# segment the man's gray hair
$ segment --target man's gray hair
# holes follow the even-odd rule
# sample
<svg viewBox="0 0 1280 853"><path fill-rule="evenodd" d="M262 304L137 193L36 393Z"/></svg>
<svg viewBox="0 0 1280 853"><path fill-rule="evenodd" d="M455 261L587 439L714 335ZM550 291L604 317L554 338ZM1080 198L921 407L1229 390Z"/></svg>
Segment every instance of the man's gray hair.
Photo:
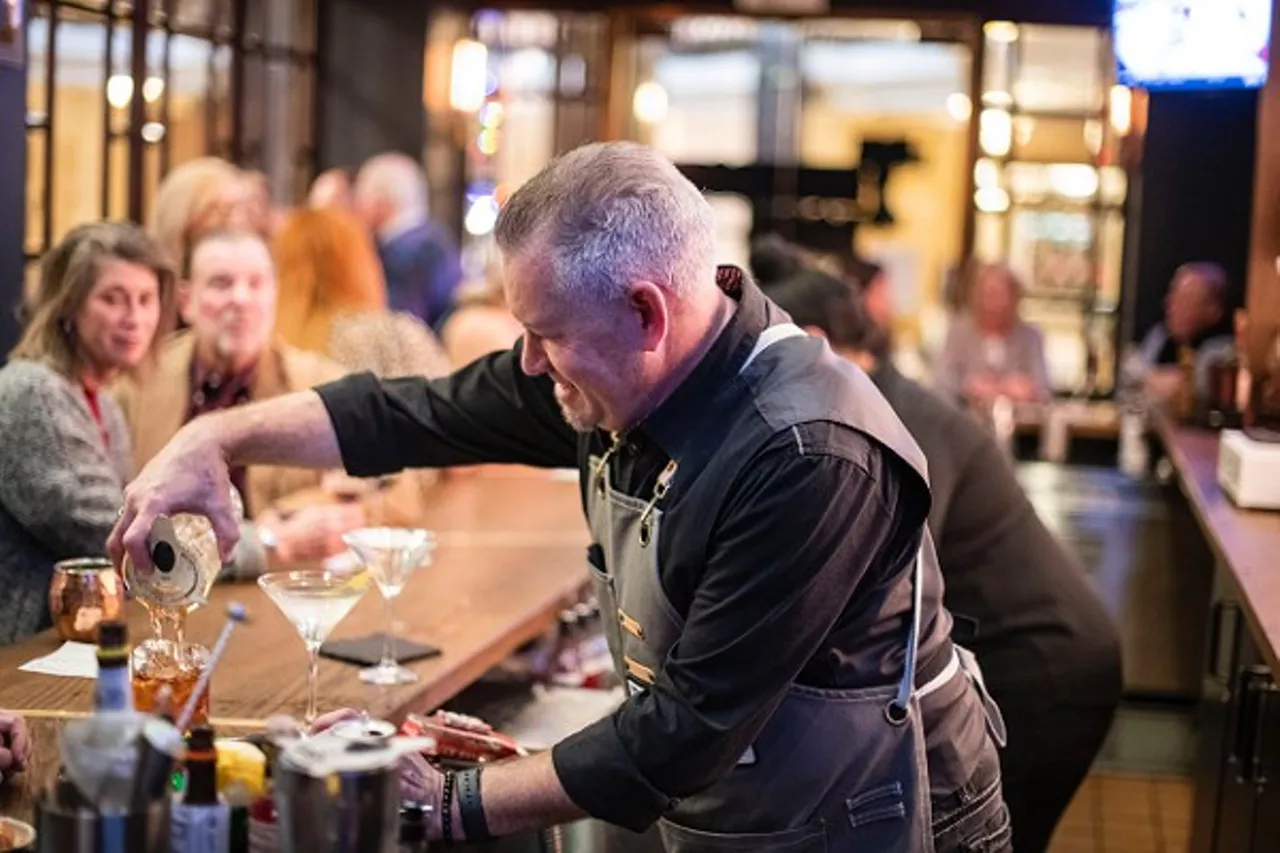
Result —
<svg viewBox="0 0 1280 853"><path fill-rule="evenodd" d="M496 244L503 253L517 254L530 248L545 249L557 291L571 297L613 298L624 294L629 283L648 280L678 295L686 295L702 284L711 285L715 279L716 228L712 208L698 190L670 161L652 149L630 141L588 144L562 155L518 189L501 209L495 231Z"/></svg>
<svg viewBox="0 0 1280 853"><path fill-rule="evenodd" d="M405 154L394 151L373 156L359 169L353 189L356 195L371 200L384 200L390 202L397 214L420 214L425 217L428 212L428 195L426 177L420 164Z"/></svg>

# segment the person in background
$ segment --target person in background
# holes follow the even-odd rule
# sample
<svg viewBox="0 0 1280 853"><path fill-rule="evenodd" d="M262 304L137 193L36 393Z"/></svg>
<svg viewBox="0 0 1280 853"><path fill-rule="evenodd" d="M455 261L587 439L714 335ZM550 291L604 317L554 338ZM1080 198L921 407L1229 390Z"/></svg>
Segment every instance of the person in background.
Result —
<svg viewBox="0 0 1280 853"><path fill-rule="evenodd" d="M1209 363L1234 347L1233 335L1222 332L1221 325L1224 319L1227 278L1225 270L1216 263L1193 262L1179 266L1171 280L1165 300L1165 319L1150 330L1135 353L1126 359L1123 369L1126 381L1141 385L1150 398L1166 402L1175 399L1182 387L1183 381L1180 366L1180 350L1187 346L1194 354L1194 380L1197 392L1203 394L1207 388Z"/></svg>
<svg viewBox="0 0 1280 853"><path fill-rule="evenodd" d="M0 710L0 785L5 782L14 775L25 770L29 762L32 744L24 719L17 712Z"/></svg>
<svg viewBox="0 0 1280 853"><path fill-rule="evenodd" d="M137 227L127 223L97 222L76 227L43 258L38 286L24 307L28 318L21 338L0 376L0 552L0 644L6 644L51 626L47 592L57 560L105 555L107 538L121 505L123 488L133 468L129 434L118 406L103 390L119 373L143 366L162 332L172 324L174 306L173 277L156 245Z"/></svg>
<svg viewBox="0 0 1280 853"><path fill-rule="evenodd" d="M945 582L944 603L954 616L953 639L976 653L988 689L1003 713L1009 739L1001 757L1005 798L1011 812L1014 850L1026 853L1046 850L1058 821L1084 779L1107 734L1120 699L1122 670L1117 629L1078 563L1043 524L1019 484L1007 458L981 426L952 404L898 373L888 357L888 335L845 282L808 269L771 286L766 292L797 324L825 338L836 353L864 368L919 444L928 462L933 498L928 522Z"/></svg>
<svg viewBox="0 0 1280 853"><path fill-rule="evenodd" d="M255 201L252 190L253 179L233 164L216 157L205 157L185 162L171 170L160 183L152 202L147 229L173 270L180 270L194 242L201 234L226 228L237 228L255 231L264 235L269 232L269 222L264 218L260 201Z"/></svg>
<svg viewBox="0 0 1280 853"><path fill-rule="evenodd" d="M303 350L321 353L352 372L369 371L383 377L414 375L434 377L450 373L450 361L434 334L416 317L405 312L389 312L383 274L369 234L353 215L337 208L296 210L285 220L273 243L279 291L275 328L278 340ZM434 470L401 474L394 483L386 481L377 524L420 524L423 493L440 479ZM328 486L345 494L369 494L357 481L331 477Z"/></svg>
<svg viewBox="0 0 1280 853"><path fill-rule="evenodd" d="M495 260L487 266L484 277L476 283L464 285L458 291L456 307L444 324L441 333L441 340L452 363L459 366L465 365L489 353L508 349L523 335L523 328L507 308L502 286L500 265Z"/></svg>
<svg viewBox="0 0 1280 853"><path fill-rule="evenodd" d="M274 341L277 288L274 265L267 245L256 231L230 230L205 234L194 243L179 291L180 312L190 328L167 341L160 354L156 375L145 383L128 378L115 389L132 436L135 468L144 467L185 424L202 415L298 390L343 376L343 367L319 355L305 352ZM247 516L257 523L249 532L285 561L322 558L342 550L341 534L364 524L364 510L359 502L336 502L322 490L323 472L290 468L251 467L235 470L232 483L242 495Z"/></svg>
<svg viewBox="0 0 1280 853"><path fill-rule="evenodd" d="M297 210L287 217L273 243L279 291L275 329L279 339L298 348L321 353L353 371L369 370L381 376L423 375L431 378L450 372L450 363L435 335L416 317L405 312L389 312L382 271L371 239L355 216L337 209Z"/></svg>
<svg viewBox="0 0 1280 853"><path fill-rule="evenodd" d="M354 209L374 235L385 275L391 309L413 313L438 332L453 305L454 294L462 275L456 242L440 226L429 219L426 177L419 163L400 153L385 153L372 158L358 171L353 190Z"/></svg>
<svg viewBox="0 0 1280 853"><path fill-rule="evenodd" d="M243 196L243 219L238 224L260 232L269 237L275 233L282 221L284 213L274 202L270 179L264 172L257 170L241 170L241 177Z"/></svg>
<svg viewBox="0 0 1280 853"><path fill-rule="evenodd" d="M308 195L307 206L314 209L333 208L349 211L353 209L353 201L350 177L345 169L331 168L318 175L311 185Z"/></svg>
<svg viewBox="0 0 1280 853"><path fill-rule="evenodd" d="M1018 312L1023 286L1008 265L991 264L977 267L969 288L969 312L955 317L934 366L934 385L941 393L985 411L997 397L1005 397L1014 402L1045 402L1051 397L1042 336L1039 330L1021 320Z"/></svg>

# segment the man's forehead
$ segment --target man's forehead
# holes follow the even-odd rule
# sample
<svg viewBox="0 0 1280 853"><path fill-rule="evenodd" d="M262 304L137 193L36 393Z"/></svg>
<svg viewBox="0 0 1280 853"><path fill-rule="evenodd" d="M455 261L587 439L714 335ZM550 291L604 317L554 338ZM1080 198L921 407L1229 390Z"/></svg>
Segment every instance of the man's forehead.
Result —
<svg viewBox="0 0 1280 853"><path fill-rule="evenodd" d="M213 275L232 269L240 271L247 267L253 267L263 271L270 271L272 267L269 252L258 239L247 237L211 238L198 245L194 251L191 260L191 269L193 277Z"/></svg>

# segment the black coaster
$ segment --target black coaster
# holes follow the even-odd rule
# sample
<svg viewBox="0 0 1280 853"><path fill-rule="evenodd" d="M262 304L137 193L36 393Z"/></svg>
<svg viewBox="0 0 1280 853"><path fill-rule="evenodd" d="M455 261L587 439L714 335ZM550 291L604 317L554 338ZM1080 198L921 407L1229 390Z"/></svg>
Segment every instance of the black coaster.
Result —
<svg viewBox="0 0 1280 853"><path fill-rule="evenodd" d="M324 643L319 652L321 656L361 666L376 666L381 660L384 642L384 634L375 634L362 637L333 640ZM397 663L401 664L440 655L442 651L437 647L427 644L418 643L398 636L395 642L395 650Z"/></svg>

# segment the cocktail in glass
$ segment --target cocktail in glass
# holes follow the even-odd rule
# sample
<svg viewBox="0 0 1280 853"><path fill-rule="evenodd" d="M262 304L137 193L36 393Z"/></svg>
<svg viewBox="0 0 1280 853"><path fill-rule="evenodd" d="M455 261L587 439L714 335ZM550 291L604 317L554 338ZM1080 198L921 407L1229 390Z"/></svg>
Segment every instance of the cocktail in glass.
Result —
<svg viewBox="0 0 1280 853"><path fill-rule="evenodd" d="M375 581L383 598L386 624L381 659L377 666L361 670L360 677L363 682L380 685L393 685L415 682L418 677L413 671L399 664L395 651L394 620L394 600L402 591L413 571L429 563L435 544L435 537L428 530L380 527L361 529L349 532L343 536L343 541L361 561Z"/></svg>
<svg viewBox="0 0 1280 853"><path fill-rule="evenodd" d="M369 587L372 578L367 571L339 572L320 570L270 572L258 578L259 585L297 629L308 652L308 699L304 722L310 727L317 715L318 651L330 632L354 607Z"/></svg>

